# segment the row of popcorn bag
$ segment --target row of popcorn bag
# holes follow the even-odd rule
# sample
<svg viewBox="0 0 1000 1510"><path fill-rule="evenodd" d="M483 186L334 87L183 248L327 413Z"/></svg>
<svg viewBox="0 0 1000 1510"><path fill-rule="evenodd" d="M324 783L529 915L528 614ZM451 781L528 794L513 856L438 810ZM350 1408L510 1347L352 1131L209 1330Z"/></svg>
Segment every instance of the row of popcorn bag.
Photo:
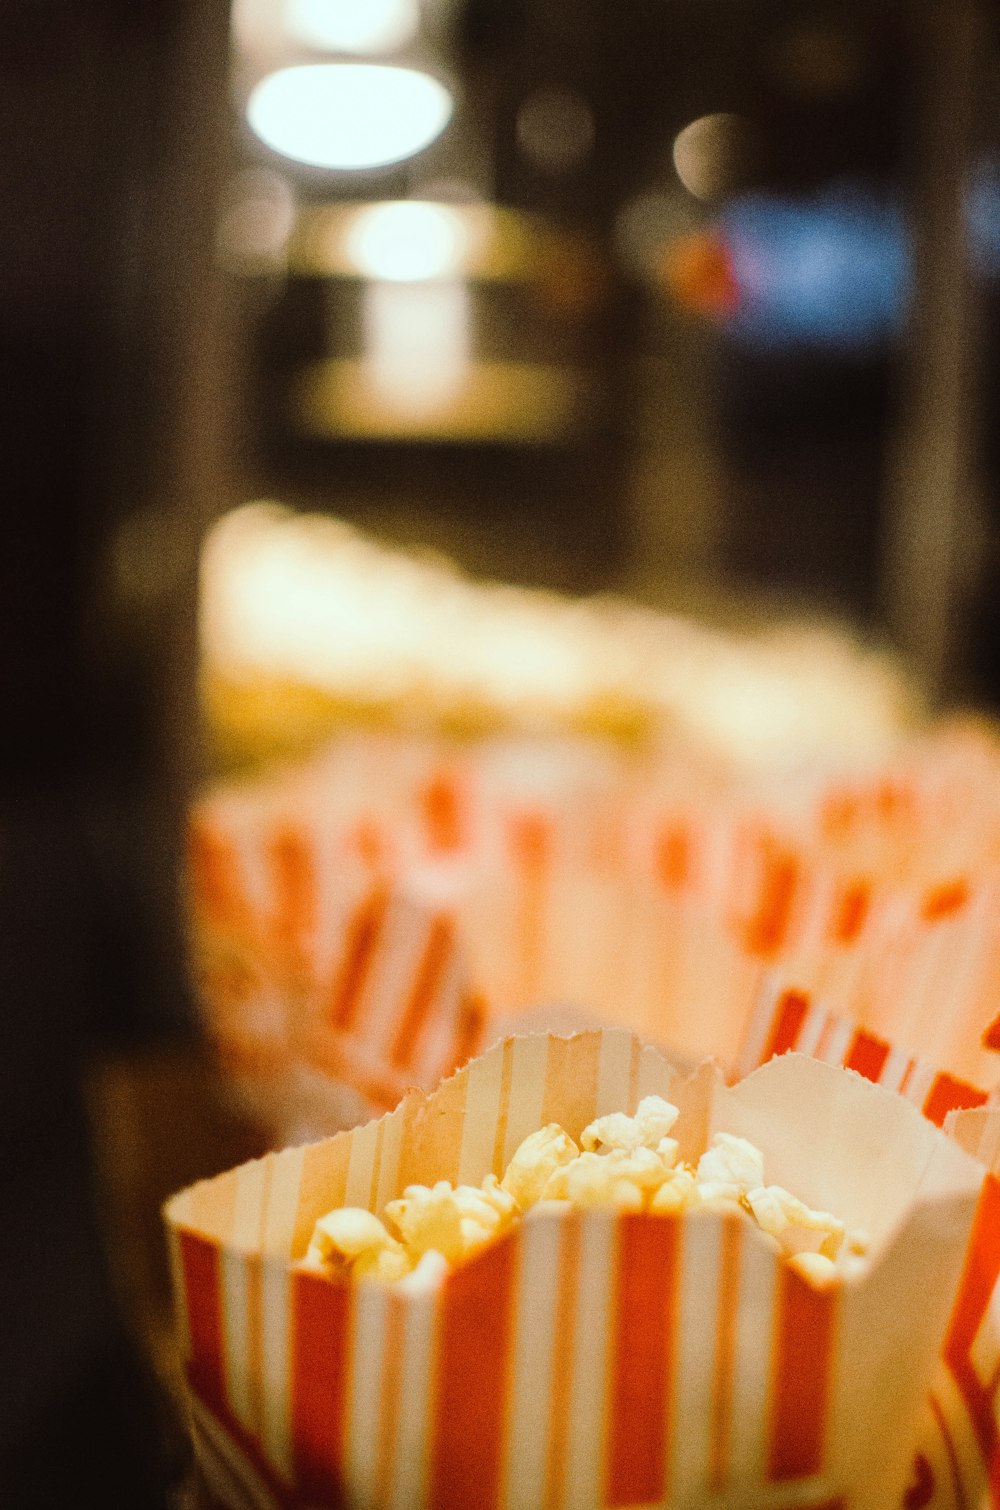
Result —
<svg viewBox="0 0 1000 1510"><path fill-rule="evenodd" d="M554 756L532 788L511 755L472 774L411 751L407 790L388 824L368 792L363 800L327 800L330 780L308 777L203 803L192 827L194 950L211 1029L231 1067L272 1111L294 1101L309 1064L323 1072L310 1091L339 1079L375 1107L392 1106L408 1085L430 1086L483 1041L485 1010L505 1023L540 1003L573 1003L592 1019L630 1027L690 1061L710 1052L732 1063L748 1011L775 962L865 1028L897 1039L962 1076L990 1083L994 1057L981 1038L1000 1001L995 870L942 871L908 888L867 872L773 813L682 803L580 758L569 772ZM936 774L927 799L860 804L864 824L896 854L900 811L938 810L938 791L955 787ZM413 999L400 1016L395 981L400 972L413 976ZM385 751L368 762L380 780L397 768ZM310 1125L330 1128L346 1120L337 1113ZM356 748L345 761L352 771L360 764Z"/></svg>
<svg viewBox="0 0 1000 1510"><path fill-rule="evenodd" d="M995 1420L983 1414L1000 1355L991 1303L1000 1264L1000 1198L985 1168L903 1099L841 1068L798 1055L779 1057L731 1087L709 1063L686 1075L630 1034L611 1029L570 1036L518 1036L499 1043L428 1095L414 1092L382 1119L313 1145L284 1150L181 1193L166 1208L204 1504L231 1507L571 1507L649 1506L832 1510L974 1506L1000 1468ZM412 1183L475 1183L502 1170L524 1136L553 1121L575 1138L596 1115L634 1110L646 1095L661 1095L680 1109L675 1131L682 1157L696 1160L718 1129L747 1138L762 1151L770 1177L871 1236L869 1266L832 1286L813 1285L773 1251L742 1215L703 1210L670 1215L551 1206L537 1209L435 1286L417 1289L333 1278L299 1268L316 1218L345 1203L378 1212Z"/></svg>

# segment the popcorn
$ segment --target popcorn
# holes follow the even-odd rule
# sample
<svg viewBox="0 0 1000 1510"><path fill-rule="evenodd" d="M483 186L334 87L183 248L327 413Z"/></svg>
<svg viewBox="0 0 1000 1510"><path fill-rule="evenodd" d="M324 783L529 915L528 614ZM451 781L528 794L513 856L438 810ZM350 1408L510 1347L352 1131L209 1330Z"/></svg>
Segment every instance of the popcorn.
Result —
<svg viewBox="0 0 1000 1510"><path fill-rule="evenodd" d="M382 1221L364 1208L346 1207L331 1212L317 1220L304 1261L304 1266L323 1272L339 1269L349 1271L352 1276L367 1276L389 1282L402 1278L411 1268L410 1261L401 1245L390 1235Z"/></svg>
<svg viewBox="0 0 1000 1510"><path fill-rule="evenodd" d="M605 1148L629 1151L639 1148L654 1149L665 1153L668 1149L660 1148L661 1143L673 1147L674 1153L671 1163L676 1159L677 1143L667 1137L679 1116L679 1110L659 1096L651 1095L641 1100L633 1118L621 1113L612 1113L599 1118L587 1126L581 1135L581 1147L587 1151L596 1151L602 1144Z"/></svg>
<svg viewBox="0 0 1000 1510"><path fill-rule="evenodd" d="M397 1287L401 1291L413 1294L423 1294L432 1293L439 1288L450 1269L448 1262L437 1250L428 1249L421 1257L411 1272L400 1280Z"/></svg>
<svg viewBox="0 0 1000 1510"><path fill-rule="evenodd" d="M844 1225L832 1215L812 1210L779 1185L747 1191L746 1201L760 1228L776 1238L786 1254L798 1254L808 1251L815 1251L832 1260L836 1258L844 1236Z"/></svg>
<svg viewBox="0 0 1000 1510"><path fill-rule="evenodd" d="M689 1169L682 1167L673 1170L665 1181L652 1195L648 1209L652 1212L662 1214L677 1214L691 1205L696 1193L697 1187L695 1178Z"/></svg>
<svg viewBox="0 0 1000 1510"><path fill-rule="evenodd" d="M502 1190L512 1196L522 1211L526 1209L541 1197L544 1188L555 1171L577 1157L580 1149L558 1124L548 1124L522 1141L510 1162L500 1184Z"/></svg>
<svg viewBox="0 0 1000 1510"><path fill-rule="evenodd" d="M747 1140L721 1131L713 1137L711 1148L702 1155L697 1166L697 1177L700 1182L729 1188L736 1195L745 1194L748 1189L761 1187L764 1183L763 1159L759 1150Z"/></svg>
<svg viewBox="0 0 1000 1510"><path fill-rule="evenodd" d="M838 1268L831 1258L813 1250L790 1255L788 1260L789 1266L816 1285L824 1286L834 1282L838 1277Z"/></svg>
<svg viewBox="0 0 1000 1510"><path fill-rule="evenodd" d="M502 1222L500 1213L477 1188L466 1186L452 1187L451 1183L443 1180L430 1187L415 1185L406 1187L402 1198L388 1203L385 1209L386 1220L396 1231L405 1248L417 1258L433 1248L451 1263L470 1256L498 1233Z"/></svg>
<svg viewBox="0 0 1000 1510"><path fill-rule="evenodd" d="M762 1152L742 1136L718 1132L694 1169L678 1162L679 1143L669 1135L679 1115L677 1108L657 1095L642 1099L634 1116L614 1112L594 1120L581 1132L582 1151L559 1124L548 1124L521 1141L501 1179L489 1172L479 1187L442 1180L431 1186L413 1184L384 1208L384 1220L359 1208L343 1208L318 1219L304 1263L306 1267L405 1286L406 1290L432 1291L453 1265L471 1258L539 1202L674 1215L697 1209L736 1214L755 1223L760 1239L811 1283L822 1286L857 1273L867 1262L868 1237L861 1232L846 1235L843 1223L830 1214L814 1210L779 1185L765 1185Z"/></svg>
<svg viewBox="0 0 1000 1510"><path fill-rule="evenodd" d="M643 1192L638 1182L613 1157L585 1152L568 1164L555 1171L545 1187L543 1198L547 1200L564 1200L581 1207L612 1207L624 1210L640 1211L644 1207Z"/></svg>

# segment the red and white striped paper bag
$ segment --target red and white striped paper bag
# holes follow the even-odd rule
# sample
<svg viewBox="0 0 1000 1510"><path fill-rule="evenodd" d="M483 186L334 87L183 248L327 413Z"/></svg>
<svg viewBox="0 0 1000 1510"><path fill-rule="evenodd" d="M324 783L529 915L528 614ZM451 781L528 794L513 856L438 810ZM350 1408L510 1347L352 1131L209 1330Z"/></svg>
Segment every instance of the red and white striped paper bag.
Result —
<svg viewBox="0 0 1000 1510"><path fill-rule="evenodd" d="M925 1056L916 1055L864 1027L799 986L780 971L768 976L748 1017L743 1042L732 1066L736 1079L745 1076L774 1057L790 1052L805 1054L823 1062L853 1070L865 1078L905 1097L939 1127L954 1110L981 1106L988 1099L986 1091L938 1066Z"/></svg>
<svg viewBox="0 0 1000 1510"><path fill-rule="evenodd" d="M392 1107L411 1086L430 1088L482 1045L486 1007L472 985L456 922L454 889L446 875L414 872L407 881L394 878L338 842L322 843L314 832L284 823L262 839L255 833L245 839L207 824L195 830L192 881L195 892L193 954L208 1029L251 1111L282 1139L336 1130L372 1110Z"/></svg>
<svg viewBox="0 0 1000 1510"><path fill-rule="evenodd" d="M735 1072L746 1076L756 1067L788 1052L807 1053L826 1063L844 1066L908 1099L990 1171L978 1208L963 1279L944 1351L928 1401L908 1510L959 1510L977 1506L988 1483L992 1504L1000 1504L1000 1421L998 1415L1000 1380L1000 1183L1000 1105L980 1089L864 1029L797 989L778 979L770 981L753 1012Z"/></svg>
<svg viewBox="0 0 1000 1510"><path fill-rule="evenodd" d="M630 1034L608 1030L563 1039L547 1036L507 1039L427 1096L413 1094L382 1120L319 1144L275 1154L181 1193L167 1205L179 1327L190 1385L200 1470L217 1504L229 1507L432 1507L436 1510L557 1507L574 1510L633 1505L764 1510L880 1510L903 1504L930 1382L942 1350L984 1171L910 1105L857 1077L798 1056L784 1057L731 1089L708 1064L686 1079ZM360 1204L378 1212L411 1182L478 1181L502 1169L523 1136L552 1120L575 1136L597 1114L634 1108L650 1092L675 1101L682 1157L696 1157L719 1128L749 1137L763 1150L768 1176L872 1235L872 1267L842 1286L816 1289L787 1266L742 1217L705 1212L670 1217L570 1209L537 1211L427 1294L342 1282L295 1269L317 1217L337 1204Z"/></svg>

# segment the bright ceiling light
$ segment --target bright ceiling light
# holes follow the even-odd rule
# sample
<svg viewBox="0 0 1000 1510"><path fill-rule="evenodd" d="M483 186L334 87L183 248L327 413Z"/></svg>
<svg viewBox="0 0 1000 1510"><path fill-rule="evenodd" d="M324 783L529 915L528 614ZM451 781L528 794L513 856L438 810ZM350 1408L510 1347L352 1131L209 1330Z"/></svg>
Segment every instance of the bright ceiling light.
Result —
<svg viewBox="0 0 1000 1510"><path fill-rule="evenodd" d="M378 204L359 212L348 233L347 254L359 273L372 280L407 282L455 277L462 269L467 237L461 214L447 206L423 201L397 201Z"/></svg>
<svg viewBox="0 0 1000 1510"><path fill-rule="evenodd" d="M310 47L360 54L387 52L406 46L418 32L420 16L417 0L287 0L286 25L293 38Z"/></svg>
<svg viewBox="0 0 1000 1510"><path fill-rule="evenodd" d="M271 149L293 160L321 168L353 170L374 168L410 157L428 146L446 126L452 114L452 96L437 79L415 70L367 64L331 63L289 67L268 75L254 88L247 105L247 119L255 134Z"/></svg>

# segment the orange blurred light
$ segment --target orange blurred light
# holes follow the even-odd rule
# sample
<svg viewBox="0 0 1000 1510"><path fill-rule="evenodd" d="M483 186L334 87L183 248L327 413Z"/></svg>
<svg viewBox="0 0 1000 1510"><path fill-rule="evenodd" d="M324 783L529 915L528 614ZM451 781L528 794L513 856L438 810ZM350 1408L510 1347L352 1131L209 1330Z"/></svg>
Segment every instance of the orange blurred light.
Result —
<svg viewBox="0 0 1000 1510"><path fill-rule="evenodd" d="M666 248L662 259L661 276L669 291L681 306L699 313L717 317L730 313L739 305L740 294L734 271L731 254L726 243L710 232L696 232L677 239Z"/></svg>

